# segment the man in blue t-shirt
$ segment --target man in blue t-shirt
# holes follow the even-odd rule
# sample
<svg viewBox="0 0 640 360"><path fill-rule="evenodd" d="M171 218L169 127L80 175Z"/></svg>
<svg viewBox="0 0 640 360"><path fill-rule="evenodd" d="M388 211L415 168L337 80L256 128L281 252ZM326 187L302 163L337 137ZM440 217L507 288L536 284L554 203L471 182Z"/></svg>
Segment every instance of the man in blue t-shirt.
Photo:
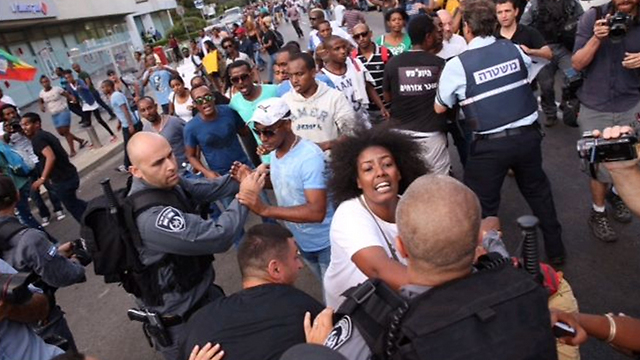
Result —
<svg viewBox="0 0 640 360"><path fill-rule="evenodd" d="M156 60L153 54L145 56L145 64L147 69L143 75L143 79L142 86L143 88L150 82L155 93L157 102L161 105L164 114L169 114L169 97L172 91L170 84L171 76L180 76L176 70L164 65L156 65Z"/></svg>
<svg viewBox="0 0 640 360"><path fill-rule="evenodd" d="M326 173L324 153L315 143L299 137L292 131L290 116L291 112L285 101L280 98L272 98L261 102L257 107L250 122L264 144L258 149L262 153L271 153L270 176L277 202L277 207L266 204L256 196L238 198L240 203L247 206L258 215L274 219L284 220L286 225L293 234L303 258L313 273L322 281L330 260L330 241L329 234L333 211L327 200ZM239 167L234 166L233 172L235 176Z"/></svg>
<svg viewBox="0 0 640 360"><path fill-rule="evenodd" d="M406 22L408 27L409 22L416 16L420 14L426 14L431 11L433 7L430 0L406 0L401 2L401 8L403 8L409 17L409 21Z"/></svg>
<svg viewBox="0 0 640 360"><path fill-rule="evenodd" d="M124 164L116 169L121 172L128 172L128 169L131 164L126 150L129 139L136 132L142 130L142 124L140 120L130 108L126 97L123 93L116 91L114 82L110 80L104 80L101 85L101 88L103 92L109 99L111 107L113 110L119 121L117 128L118 130L122 130L125 150L124 151Z"/></svg>
<svg viewBox="0 0 640 360"><path fill-rule="evenodd" d="M235 160L248 165L249 161L236 135L249 136L249 131L241 117L227 105L215 105L213 92L204 85L191 90L191 96L199 113L185 125L184 135L185 149L188 160L196 172L200 172L207 178L215 178L228 173ZM203 164L197 154L198 147L202 152L208 167Z"/></svg>

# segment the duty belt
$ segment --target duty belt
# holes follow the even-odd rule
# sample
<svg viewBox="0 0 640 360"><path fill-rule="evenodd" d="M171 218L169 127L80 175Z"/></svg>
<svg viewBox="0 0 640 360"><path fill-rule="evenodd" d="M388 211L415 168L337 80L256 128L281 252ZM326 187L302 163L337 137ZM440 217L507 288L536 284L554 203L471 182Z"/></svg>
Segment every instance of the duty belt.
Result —
<svg viewBox="0 0 640 360"><path fill-rule="evenodd" d="M540 131L540 127L536 120L533 124L510 129L506 129L495 133L485 134L473 134L473 141L482 140L488 140L501 138L518 135L534 131Z"/></svg>

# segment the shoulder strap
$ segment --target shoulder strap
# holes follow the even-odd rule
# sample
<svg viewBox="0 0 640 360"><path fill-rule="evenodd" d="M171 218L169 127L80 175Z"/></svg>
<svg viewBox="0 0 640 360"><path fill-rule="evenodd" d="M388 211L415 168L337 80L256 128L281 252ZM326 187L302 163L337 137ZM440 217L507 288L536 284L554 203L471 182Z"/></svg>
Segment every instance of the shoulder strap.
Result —
<svg viewBox="0 0 640 360"><path fill-rule="evenodd" d="M131 205L134 213L136 215L154 206L171 206L185 212L190 212L192 208L187 199L174 190L148 189L133 194L127 198Z"/></svg>
<svg viewBox="0 0 640 360"><path fill-rule="evenodd" d="M346 298L336 311L337 316L343 316L348 315L353 321L363 337L367 344L374 354L379 354L385 345L382 340L387 331L391 316L395 316L399 310L404 314L409 307L409 303L380 279L370 279L358 285L350 288L341 294Z"/></svg>
<svg viewBox="0 0 640 360"><path fill-rule="evenodd" d="M0 223L0 254L5 251L10 249L9 244L9 240L19 232L29 227L20 223L17 218L12 217Z"/></svg>
<svg viewBox="0 0 640 360"><path fill-rule="evenodd" d="M394 260L399 261L396 251L391 242L387 237L385 233L378 222L375 216L361 196L358 196L358 199L361 205L365 208L372 218L377 226L385 241L387 245L388 249L392 256Z"/></svg>

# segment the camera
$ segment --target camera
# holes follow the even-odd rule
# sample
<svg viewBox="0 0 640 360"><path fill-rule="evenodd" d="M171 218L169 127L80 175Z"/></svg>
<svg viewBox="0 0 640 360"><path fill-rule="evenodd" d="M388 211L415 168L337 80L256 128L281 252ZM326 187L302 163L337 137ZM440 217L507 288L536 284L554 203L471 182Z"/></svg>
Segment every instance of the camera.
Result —
<svg viewBox="0 0 640 360"><path fill-rule="evenodd" d="M622 40L626 34L628 29L628 23L631 18L628 14L618 11L612 16L608 19L607 24L610 28L609 33L609 37L613 42L617 42Z"/></svg>
<svg viewBox="0 0 640 360"><path fill-rule="evenodd" d="M84 239L80 238L79 239L73 240L72 243L73 254L74 254L82 266L88 266L92 262L92 258L89 251L88 251L86 243Z"/></svg>
<svg viewBox="0 0 640 360"><path fill-rule="evenodd" d="M610 139L594 138L591 132L588 131L583 134L583 138L577 141L577 149L579 157L591 163L610 162L630 160L637 158L640 148L637 137L633 135L623 135L619 138L615 139Z"/></svg>
<svg viewBox="0 0 640 360"><path fill-rule="evenodd" d="M33 280L29 273L17 273L13 274L0 274L0 300L15 305L20 305L25 303L31 299L32 294L28 287L28 286Z"/></svg>

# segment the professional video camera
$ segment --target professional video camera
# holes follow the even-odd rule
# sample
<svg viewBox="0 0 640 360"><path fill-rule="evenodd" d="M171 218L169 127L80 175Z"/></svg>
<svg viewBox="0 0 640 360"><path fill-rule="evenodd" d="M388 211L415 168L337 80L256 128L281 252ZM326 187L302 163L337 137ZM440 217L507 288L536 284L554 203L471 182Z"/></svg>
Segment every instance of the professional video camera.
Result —
<svg viewBox="0 0 640 360"><path fill-rule="evenodd" d="M612 16L608 19L607 24L610 28L609 33L609 37L612 42L618 42L622 40L625 36L627 32L629 23L631 19L630 15L619 11Z"/></svg>
<svg viewBox="0 0 640 360"><path fill-rule="evenodd" d="M583 138L577 141L577 149L579 157L591 163L610 162L630 160L637 158L640 151L640 147L636 136L627 134L623 135L619 138L613 139L605 139L593 137L592 133L588 131L583 134Z"/></svg>
<svg viewBox="0 0 640 360"><path fill-rule="evenodd" d="M0 274L0 300L15 305L23 304L31 299L32 294L28 287L28 285L34 280L30 273L16 273L14 274Z"/></svg>

